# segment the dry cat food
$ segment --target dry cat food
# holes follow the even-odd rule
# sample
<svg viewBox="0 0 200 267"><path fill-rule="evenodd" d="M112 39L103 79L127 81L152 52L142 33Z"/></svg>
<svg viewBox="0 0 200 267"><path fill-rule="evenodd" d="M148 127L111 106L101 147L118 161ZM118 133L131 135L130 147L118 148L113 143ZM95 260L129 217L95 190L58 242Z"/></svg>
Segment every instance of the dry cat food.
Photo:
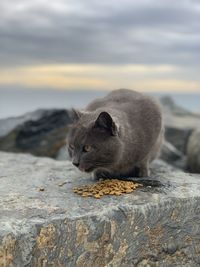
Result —
<svg viewBox="0 0 200 267"><path fill-rule="evenodd" d="M118 196L124 193L130 193L135 189L140 186L142 186L141 184L135 183L131 181L127 181L115 179L110 179L108 180L100 181L95 184L87 185L85 185L78 187L73 188L73 192L78 194L84 197L88 197L90 196L96 198L100 198L105 195L114 195Z"/></svg>

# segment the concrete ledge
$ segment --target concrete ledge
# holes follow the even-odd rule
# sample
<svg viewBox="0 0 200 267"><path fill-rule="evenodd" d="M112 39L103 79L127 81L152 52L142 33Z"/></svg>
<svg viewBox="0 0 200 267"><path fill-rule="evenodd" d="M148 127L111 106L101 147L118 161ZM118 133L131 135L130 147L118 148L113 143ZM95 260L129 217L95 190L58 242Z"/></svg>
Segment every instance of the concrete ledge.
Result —
<svg viewBox="0 0 200 267"><path fill-rule="evenodd" d="M152 177L143 182L148 185L130 194L118 197L114 196L105 197L99 200L91 198L82 198L71 191L72 187L87 183L92 183L91 179L76 171L69 162L60 162L45 158L37 158L29 155L15 154L0 152L0 267L20 267L27 266L42 267L46 266L89 267L98 267L109 266L113 267L144 266L198 266L200 262L200 175L185 174L172 168L160 161L154 162ZM45 191L40 191L42 187Z"/></svg>

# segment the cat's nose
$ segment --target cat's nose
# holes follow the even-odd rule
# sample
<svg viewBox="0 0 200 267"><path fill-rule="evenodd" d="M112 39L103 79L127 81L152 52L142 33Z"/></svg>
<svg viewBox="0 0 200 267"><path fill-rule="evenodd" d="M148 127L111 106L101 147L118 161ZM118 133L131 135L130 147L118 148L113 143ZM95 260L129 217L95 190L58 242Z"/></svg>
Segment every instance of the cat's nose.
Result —
<svg viewBox="0 0 200 267"><path fill-rule="evenodd" d="M75 161L73 161L72 164L77 167L79 166L79 162Z"/></svg>

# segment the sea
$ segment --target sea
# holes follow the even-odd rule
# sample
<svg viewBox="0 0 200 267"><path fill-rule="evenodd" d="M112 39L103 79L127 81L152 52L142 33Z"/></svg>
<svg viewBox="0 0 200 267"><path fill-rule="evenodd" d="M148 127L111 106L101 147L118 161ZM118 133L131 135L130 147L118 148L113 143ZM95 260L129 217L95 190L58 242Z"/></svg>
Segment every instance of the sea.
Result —
<svg viewBox="0 0 200 267"><path fill-rule="evenodd" d="M13 117L19 116L25 113L33 111L37 109L65 108L82 108L88 103L95 98L105 96L109 91L91 90L68 90L32 89L19 89L21 88L13 89L8 88L4 89L0 89L0 119L4 118ZM171 96L176 104L187 109L191 111L200 113L200 93L170 93L166 92L162 93L158 92L153 93L149 94L159 98L163 96Z"/></svg>

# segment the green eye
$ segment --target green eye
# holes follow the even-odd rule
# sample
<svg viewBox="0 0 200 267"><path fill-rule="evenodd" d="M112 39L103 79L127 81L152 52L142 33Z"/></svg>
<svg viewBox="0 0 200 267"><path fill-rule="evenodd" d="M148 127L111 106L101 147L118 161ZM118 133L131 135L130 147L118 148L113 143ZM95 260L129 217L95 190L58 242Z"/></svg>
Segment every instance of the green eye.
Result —
<svg viewBox="0 0 200 267"><path fill-rule="evenodd" d="M90 145L86 145L83 147L83 151L86 152L87 152L91 151L92 147Z"/></svg>

